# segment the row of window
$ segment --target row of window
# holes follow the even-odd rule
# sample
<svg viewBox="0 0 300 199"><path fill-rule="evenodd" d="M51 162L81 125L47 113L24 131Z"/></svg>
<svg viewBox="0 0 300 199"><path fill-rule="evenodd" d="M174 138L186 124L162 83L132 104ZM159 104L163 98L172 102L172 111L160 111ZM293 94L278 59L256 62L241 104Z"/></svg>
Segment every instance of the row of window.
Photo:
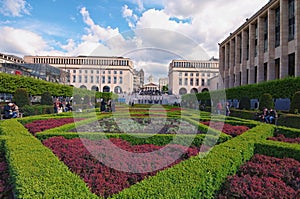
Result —
<svg viewBox="0 0 300 199"><path fill-rule="evenodd" d="M79 75L80 74L84 73L82 72L84 71L85 74L89 74L87 73L90 72L90 74L95 74L93 73L100 74L100 71L101 71L102 74L106 74L106 70L88 70L86 69L84 70L78 70ZM117 70L111 71L112 70L107 70L107 74L112 74L112 73L116 75L117 74L119 73L121 76L123 73L122 69L121 71L115 71ZM77 70L73 70L73 72L72 70L73 74L76 74ZM66 70L70 73L72 71L70 70Z"/></svg>
<svg viewBox="0 0 300 199"><path fill-rule="evenodd" d="M182 78L179 78L179 86L184 86L182 85L186 86L190 85L191 86L198 86L200 85L199 83L200 79L192 79L194 78L189 79L189 80L188 82L188 78L184 78L184 83ZM205 81L206 80L202 79L201 80L201 86L205 86Z"/></svg>
<svg viewBox="0 0 300 199"><path fill-rule="evenodd" d="M199 77L200 73L196 73L191 72L191 73L186 72L185 71L184 76L188 76L193 77L195 73L195 75L197 77ZM216 73L201 73L202 75L202 77L208 76L206 77L210 77L212 76L210 75L215 76L218 74ZM182 77L183 76L183 72L179 72L179 77Z"/></svg>
<svg viewBox="0 0 300 199"><path fill-rule="evenodd" d="M115 75L113 78L110 76L107 77L103 76L101 78L101 83L106 84L104 83L112 84L110 83L117 84L123 84L123 77L119 77L118 79ZM78 76L78 84L79 83L100 83L100 77L98 76L97 75L94 79L94 76L89 76L91 77L85 76ZM75 75L73 75L72 78L72 83L76 83L77 81L77 76Z"/></svg>
<svg viewBox="0 0 300 199"><path fill-rule="evenodd" d="M288 0L288 41L294 40L295 38L295 0ZM246 44L246 51L245 56L246 54L245 60L249 60L250 43L250 39L249 37L250 33L248 28L245 35L240 34L237 36L239 44L239 63L242 63L242 37L245 36ZM263 48L264 52L268 52L269 38L268 39L269 32L269 26L270 20L267 14L263 19ZM274 32L275 30L275 47L281 46L280 45L280 17L281 19L280 11L280 7L275 8L275 19L274 23L275 27ZM226 64L229 69L230 65L230 45L228 42L226 50L224 46L223 48L223 52L227 51L226 52L226 55L224 56L222 61ZM256 58L258 54L258 25L257 22L254 26L255 30L254 45L254 52ZM235 63L235 51L232 53L234 53L232 63ZM236 43L233 39L232 44L235 48ZM225 60L225 56L226 58L227 58L226 63Z"/></svg>
<svg viewBox="0 0 300 199"><path fill-rule="evenodd" d="M288 55L288 76L293 77L296 75L295 72L295 53L293 53ZM273 69L269 69L274 71L274 77L270 79L280 79L280 58L277 59L275 59L275 65ZM263 66L263 80L266 81L268 80L268 63L267 61ZM242 81L242 74L240 71L238 74L234 74L233 77L233 83L236 83L234 82L239 81L239 85L241 85ZM252 83L258 83L258 68L256 65L254 68L254 82ZM247 69L246 76L246 80L247 84L250 84L250 73L249 69ZM230 78L228 75L228 79ZM237 76L238 75L240 76Z"/></svg>
<svg viewBox="0 0 300 199"><path fill-rule="evenodd" d="M174 67L179 68L218 68L218 63L205 63L189 62L175 62L173 63Z"/></svg>
<svg viewBox="0 0 300 199"><path fill-rule="evenodd" d="M83 59L75 58L77 59L67 58L33 58L34 63L51 64L59 64L78 65L93 65L112 66L129 66L129 60L120 60L106 59L108 60L102 59Z"/></svg>

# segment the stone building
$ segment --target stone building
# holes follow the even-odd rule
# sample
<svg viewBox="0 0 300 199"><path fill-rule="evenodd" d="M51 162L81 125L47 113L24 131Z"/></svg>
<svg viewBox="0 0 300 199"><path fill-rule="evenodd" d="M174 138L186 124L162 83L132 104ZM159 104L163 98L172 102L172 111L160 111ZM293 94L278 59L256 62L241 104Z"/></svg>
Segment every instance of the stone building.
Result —
<svg viewBox="0 0 300 199"><path fill-rule="evenodd" d="M169 65L169 75L168 73L169 81L169 94L178 95L193 93L197 93L209 90L208 79L218 75L219 71L219 63L217 59L213 58L209 60L173 60Z"/></svg>
<svg viewBox="0 0 300 199"><path fill-rule="evenodd" d="M220 68L220 73L224 82L225 89L242 85L253 84L271 80L284 78L290 76L300 76L300 0L270 0L269 2L242 25L223 41L219 44Z"/></svg>
<svg viewBox="0 0 300 199"><path fill-rule="evenodd" d="M49 64L64 70L69 73L68 84L80 88L85 88L89 90L93 90L102 92L127 93L131 93L133 90L133 62L129 58L117 57L86 56L71 57L55 56L25 56L24 59L26 63L30 63Z"/></svg>
<svg viewBox="0 0 300 199"><path fill-rule="evenodd" d="M133 85L133 90L134 92L138 92L143 86L144 84L144 73L143 69L140 69L139 71L135 69L134 68Z"/></svg>
<svg viewBox="0 0 300 199"><path fill-rule="evenodd" d="M168 78L159 78L159 89L162 93L163 89L164 88L162 87L167 86L168 88L169 80Z"/></svg>

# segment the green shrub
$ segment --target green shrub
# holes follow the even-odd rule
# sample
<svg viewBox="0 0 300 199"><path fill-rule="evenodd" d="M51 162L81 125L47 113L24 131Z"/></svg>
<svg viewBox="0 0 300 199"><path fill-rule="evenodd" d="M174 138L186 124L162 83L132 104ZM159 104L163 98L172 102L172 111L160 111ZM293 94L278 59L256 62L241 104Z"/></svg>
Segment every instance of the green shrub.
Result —
<svg viewBox="0 0 300 199"><path fill-rule="evenodd" d="M52 105L53 103L52 96L50 92L44 92L41 97L41 105Z"/></svg>
<svg viewBox="0 0 300 199"><path fill-rule="evenodd" d="M22 106L28 105L30 104L29 97L27 90L24 88L18 88L20 89L16 89L16 91L15 91L13 99L15 102L19 107L24 107Z"/></svg>
<svg viewBox="0 0 300 199"><path fill-rule="evenodd" d="M293 113L298 114L300 111L300 91L299 91L295 93L293 97L291 102L290 113Z"/></svg>
<svg viewBox="0 0 300 199"><path fill-rule="evenodd" d="M27 116L40 115L45 114L50 114L54 113L54 110L52 104L51 106L47 105L26 105L22 107L21 106L20 111L24 114L22 115Z"/></svg>
<svg viewBox="0 0 300 199"><path fill-rule="evenodd" d="M262 110L265 108L272 109L274 108L274 102L271 94L267 93L266 93L262 95L259 102L259 109Z"/></svg>
<svg viewBox="0 0 300 199"><path fill-rule="evenodd" d="M245 96L241 98L239 105L239 109L243 109L250 110L251 106L250 100L249 97Z"/></svg>

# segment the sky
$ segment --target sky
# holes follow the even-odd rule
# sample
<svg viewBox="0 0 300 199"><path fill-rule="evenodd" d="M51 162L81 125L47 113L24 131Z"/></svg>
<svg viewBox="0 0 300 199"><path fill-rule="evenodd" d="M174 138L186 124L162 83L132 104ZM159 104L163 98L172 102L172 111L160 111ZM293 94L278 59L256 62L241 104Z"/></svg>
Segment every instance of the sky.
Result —
<svg viewBox="0 0 300 199"><path fill-rule="evenodd" d="M84 55L103 56L120 56L127 57L133 60L135 69L144 69L146 79L151 73L156 81L161 77L167 77L169 63L174 59L203 60L213 57L218 58L218 44L226 38L248 19L269 1L266 0L157 0L37 0L0 0L0 52L21 57L25 55L74 56Z"/></svg>

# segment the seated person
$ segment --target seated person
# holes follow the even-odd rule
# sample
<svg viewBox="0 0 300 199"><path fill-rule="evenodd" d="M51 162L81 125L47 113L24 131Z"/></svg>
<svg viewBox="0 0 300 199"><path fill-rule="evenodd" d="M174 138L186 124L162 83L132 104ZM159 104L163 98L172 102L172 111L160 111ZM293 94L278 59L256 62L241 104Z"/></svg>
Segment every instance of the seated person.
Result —
<svg viewBox="0 0 300 199"><path fill-rule="evenodd" d="M269 123L269 116L270 118L269 112L267 108L264 108L262 114L260 116L260 121L263 122Z"/></svg>
<svg viewBox="0 0 300 199"><path fill-rule="evenodd" d="M12 103L10 103L4 106L4 119L10 119L12 116L12 111L11 107Z"/></svg>
<svg viewBox="0 0 300 199"><path fill-rule="evenodd" d="M277 114L276 110L270 109L269 116L269 121L272 125L274 123L275 125L275 119L277 118Z"/></svg>

